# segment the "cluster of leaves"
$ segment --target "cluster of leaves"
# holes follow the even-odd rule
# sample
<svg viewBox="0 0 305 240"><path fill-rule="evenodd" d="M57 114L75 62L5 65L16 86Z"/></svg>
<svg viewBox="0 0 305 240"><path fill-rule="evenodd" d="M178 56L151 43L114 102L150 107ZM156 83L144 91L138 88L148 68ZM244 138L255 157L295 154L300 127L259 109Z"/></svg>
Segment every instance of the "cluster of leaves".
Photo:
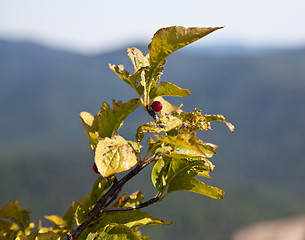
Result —
<svg viewBox="0 0 305 240"><path fill-rule="evenodd" d="M19 227L12 223L3 222L7 229L23 229L13 233L21 239L60 239L67 234L69 239L148 239L138 231L139 227L157 224L163 225L171 223L154 218L148 213L142 212L140 209L162 200L170 193L183 190L198 193L216 199L222 199L224 194L223 190L208 185L201 181L198 177L210 177L209 173L213 171L214 166L209 159L215 154L217 146L203 141L197 138L196 131L207 131L211 129L211 122L216 121L224 122L233 133L234 127L221 115L207 115L196 109L192 112L183 112L180 106L174 106L162 97L167 96L173 96L182 97L190 95L190 91L179 87L169 82L159 82L168 55L220 28L196 28L170 27L158 30L153 37L148 47L149 52L145 57L139 49L129 47L127 51L134 67L134 73L130 74L122 65L109 65L110 69L114 72L135 91L138 97L125 103L113 100L111 108L107 103L103 103L98 113L94 116L87 112L80 113L80 118L89 140L90 147L95 154L94 161L100 176L94 184L91 193L86 196L78 203L74 201L64 217L54 216L45 217L56 225L51 229L44 229L39 226L35 233L29 234L33 227L33 223L28 223L28 212L20 210L16 202L9 203L19 209L19 217L12 216L11 220L16 222ZM137 191L129 196L125 194L119 195L123 185L149 164L154 164L151 175L151 180L157 192L154 198L145 201L142 193ZM149 115L153 117L153 121L144 124L139 127L135 135L135 141L127 140L117 133L127 116L141 105ZM153 101L160 101L164 107L158 114L150 108ZM147 137L147 152L141 151L144 137L148 133L152 133L154 137ZM115 174L130 170L124 177L118 180ZM1 212L6 212L11 205L7 205ZM27 220L19 225L19 218ZM0 217L10 216L3 213Z"/></svg>
<svg viewBox="0 0 305 240"><path fill-rule="evenodd" d="M35 223L31 222L30 217L31 210L23 210L19 205L17 200L15 201L11 201L0 210L0 239L11 240L40 240L61 239L60 236L64 236L66 232L68 232L72 230L74 223L73 207L69 208L64 217L52 216L46 216L46 218L55 223L54 227L47 228L41 226L41 221L39 221L35 230Z"/></svg>

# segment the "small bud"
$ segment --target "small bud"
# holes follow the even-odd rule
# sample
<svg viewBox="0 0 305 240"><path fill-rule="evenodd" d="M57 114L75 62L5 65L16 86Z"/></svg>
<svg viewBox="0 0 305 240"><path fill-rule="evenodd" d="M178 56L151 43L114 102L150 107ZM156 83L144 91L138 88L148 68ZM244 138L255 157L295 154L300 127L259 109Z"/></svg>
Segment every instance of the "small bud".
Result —
<svg viewBox="0 0 305 240"><path fill-rule="evenodd" d="M98 169L95 163L94 163L92 167L94 172L99 174Z"/></svg>

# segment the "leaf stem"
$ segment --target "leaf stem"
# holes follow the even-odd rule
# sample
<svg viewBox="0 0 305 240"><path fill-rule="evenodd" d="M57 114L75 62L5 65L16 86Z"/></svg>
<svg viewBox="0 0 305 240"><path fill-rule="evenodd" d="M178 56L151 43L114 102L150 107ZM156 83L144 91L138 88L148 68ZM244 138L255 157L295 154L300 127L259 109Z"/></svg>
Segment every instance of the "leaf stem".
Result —
<svg viewBox="0 0 305 240"><path fill-rule="evenodd" d="M158 114L157 116L156 112L149 108L151 107L147 106L146 109L146 110L148 113L155 121L159 119Z"/></svg>

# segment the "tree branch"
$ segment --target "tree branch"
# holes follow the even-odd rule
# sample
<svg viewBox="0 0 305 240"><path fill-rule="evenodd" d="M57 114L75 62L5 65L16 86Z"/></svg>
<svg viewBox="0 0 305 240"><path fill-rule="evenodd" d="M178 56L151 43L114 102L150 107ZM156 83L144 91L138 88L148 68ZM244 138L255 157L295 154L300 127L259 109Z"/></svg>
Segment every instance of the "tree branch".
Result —
<svg viewBox="0 0 305 240"><path fill-rule="evenodd" d="M97 201L94 207L90 212L86 221L81 224L77 228L73 233L74 234L67 234L67 239L70 240L76 240L85 229L94 219L102 214L105 210L105 206L107 206L115 199L122 188L126 182L127 182L135 176L155 159L156 158L152 158L149 160L142 165L138 165L127 174L119 181L115 181L112 185L110 189L105 193L99 201ZM150 200L157 201L158 200L153 200L154 198ZM147 206L151 204L146 203L144 204L148 204Z"/></svg>

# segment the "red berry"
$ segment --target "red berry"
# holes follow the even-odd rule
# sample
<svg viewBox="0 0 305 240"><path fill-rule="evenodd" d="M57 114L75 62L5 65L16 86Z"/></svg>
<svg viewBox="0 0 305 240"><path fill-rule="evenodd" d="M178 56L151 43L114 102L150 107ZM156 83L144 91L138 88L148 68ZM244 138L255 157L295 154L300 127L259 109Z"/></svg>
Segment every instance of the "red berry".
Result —
<svg viewBox="0 0 305 240"><path fill-rule="evenodd" d="M100 173L98 171L98 169L95 163L94 163L92 167L94 172L96 173Z"/></svg>
<svg viewBox="0 0 305 240"><path fill-rule="evenodd" d="M161 111L163 107L162 103L158 101L154 101L151 105L152 111L153 109L156 113L157 112Z"/></svg>

